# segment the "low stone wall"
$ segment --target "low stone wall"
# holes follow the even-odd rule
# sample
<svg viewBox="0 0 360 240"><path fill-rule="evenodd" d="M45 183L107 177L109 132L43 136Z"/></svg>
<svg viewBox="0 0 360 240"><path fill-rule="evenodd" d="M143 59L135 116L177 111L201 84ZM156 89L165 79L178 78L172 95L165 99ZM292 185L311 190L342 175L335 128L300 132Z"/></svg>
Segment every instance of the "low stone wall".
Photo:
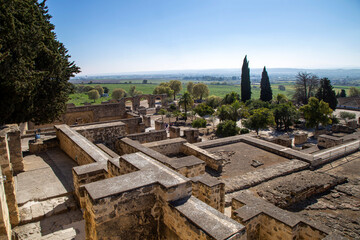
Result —
<svg viewBox="0 0 360 240"><path fill-rule="evenodd" d="M29 143L29 152L35 154L35 153L44 152L49 149L52 148L57 147L59 146L59 142L57 138L55 137L52 138L44 140L40 139L36 140L30 140Z"/></svg>
<svg viewBox="0 0 360 240"><path fill-rule="evenodd" d="M119 122L113 122L100 124L90 125L85 126L73 127L72 129L76 131L93 143L103 143L113 149L115 140L120 137L126 135L126 124L122 122L118 121Z"/></svg>
<svg viewBox="0 0 360 240"><path fill-rule="evenodd" d="M139 143L128 138L122 138L117 141L115 145L115 151L120 155L128 154L133 153L140 152L158 161L168 167L182 174L187 177L191 177L199 175L205 173L205 164L202 160L195 158L190 158L192 159L187 158L183 159L182 158L172 159L156 151L146 147Z"/></svg>
<svg viewBox="0 0 360 240"><path fill-rule="evenodd" d="M7 204L6 197L3 180L4 179L0 178L0 239L5 240L10 240L11 238L11 233L12 233L9 215L9 210ZM2 171L0 166L0 168L0 174Z"/></svg>
<svg viewBox="0 0 360 240"><path fill-rule="evenodd" d="M326 148L330 148L341 144L343 143L343 139L341 138L328 135L322 135L318 136L318 144L316 144L320 147Z"/></svg>
<svg viewBox="0 0 360 240"><path fill-rule="evenodd" d="M333 125L332 126L332 132L336 133L340 132L345 133L354 133L355 131L355 129L345 125L339 124L335 124Z"/></svg>
<svg viewBox="0 0 360 240"><path fill-rule="evenodd" d="M186 143L182 145L181 150L184 154L196 156L197 157L205 162L207 166L219 172L223 171L222 170L223 159L215 155L210 153L205 150L198 147L194 145L189 143Z"/></svg>
<svg viewBox="0 0 360 240"><path fill-rule="evenodd" d="M240 192L232 201L232 218L238 222L246 226L248 239L317 239L323 239L330 234L331 229L305 220L299 217L295 214L276 207L269 203L246 192Z"/></svg>
<svg viewBox="0 0 360 240"><path fill-rule="evenodd" d="M287 136L279 136L281 137L277 137L270 141L272 142L279 145L287 147L291 147L292 145L292 139Z"/></svg>
<svg viewBox="0 0 360 240"><path fill-rule="evenodd" d="M191 178L192 182L192 195L204 202L208 205L214 208L223 213L224 213L225 205L225 184L221 182L217 179L215 177L211 177L207 175L202 175L195 177Z"/></svg>
<svg viewBox="0 0 360 240"><path fill-rule="evenodd" d="M185 139L181 138L173 138L175 139L170 139L154 142L142 144L144 146L154 150L162 154L167 155L174 155L180 153L182 145L187 142Z"/></svg>
<svg viewBox="0 0 360 240"><path fill-rule="evenodd" d="M156 131L152 131L143 133L130 134L126 136L126 137L136 141L138 141L141 143L145 143L150 142L159 141L167 139L167 135L166 130L154 130Z"/></svg>
<svg viewBox="0 0 360 240"><path fill-rule="evenodd" d="M59 145L62 150L72 159L79 165L83 165L96 162L106 161L110 157L107 155L98 148L84 137L66 125L55 125L56 130L56 134L59 141Z"/></svg>

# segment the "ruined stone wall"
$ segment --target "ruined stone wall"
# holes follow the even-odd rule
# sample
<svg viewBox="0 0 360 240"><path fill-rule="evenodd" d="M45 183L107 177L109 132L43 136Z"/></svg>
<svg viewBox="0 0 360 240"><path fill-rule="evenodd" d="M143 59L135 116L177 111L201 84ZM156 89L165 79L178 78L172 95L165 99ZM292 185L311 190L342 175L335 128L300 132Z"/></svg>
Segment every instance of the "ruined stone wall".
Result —
<svg viewBox="0 0 360 240"><path fill-rule="evenodd" d="M108 173L107 173L105 164L103 163L93 163L91 164L74 167L72 173L73 173L74 193L76 199L78 200L80 207L84 208L85 206L85 199L84 190L85 190L83 186L86 184L102 180L108 177Z"/></svg>
<svg viewBox="0 0 360 240"><path fill-rule="evenodd" d="M15 182L14 183L13 171L10 157L9 141L7 133L11 131L11 126L5 126L0 132L0 159L1 175L6 177L4 184L6 199L10 216L10 222L13 227L19 223L19 212L16 199Z"/></svg>
<svg viewBox="0 0 360 240"><path fill-rule="evenodd" d="M222 167L223 159L215 155L208 152L207 151L196 146L188 143L186 143L182 145L181 150L184 154L191 155L193 155L197 157L205 162L207 166L219 172L223 171L222 170Z"/></svg>
<svg viewBox="0 0 360 240"><path fill-rule="evenodd" d="M126 126L124 123L120 122L113 122L111 123L99 124L87 126L77 127L72 128L90 141L94 143L103 143L111 149L114 149L114 143L116 140L118 138L126 135Z"/></svg>
<svg viewBox="0 0 360 240"><path fill-rule="evenodd" d="M148 143L143 144L143 146L147 147L156 151L162 154L167 155L172 155L179 154L181 151L181 146L188 141L182 138L173 138L175 139L171 139L160 141Z"/></svg>
<svg viewBox="0 0 360 240"><path fill-rule="evenodd" d="M49 149L52 148L58 147L59 146L59 142L57 138L55 137L49 139L43 140L42 139L34 140L29 141L29 152L35 154L35 153L44 152Z"/></svg>
<svg viewBox="0 0 360 240"><path fill-rule="evenodd" d="M4 179L0 178L0 240L10 240L11 238L11 227L9 215L9 212L7 204L5 192L3 180ZM0 166L0 173L2 172Z"/></svg>
<svg viewBox="0 0 360 240"><path fill-rule="evenodd" d="M246 226L248 237L248 239L266 239L273 240L284 239L288 240L297 239L323 239L329 234L331 230L320 226L315 227L315 226L301 218L296 214L280 209L269 203L248 193L242 193L232 199L232 212L231 217L238 222Z"/></svg>
<svg viewBox="0 0 360 240"><path fill-rule="evenodd" d="M84 137L66 125L58 125L54 127L58 130L56 130L56 134L59 141L59 145L62 150L79 165L83 165L101 161L106 161L109 157L92 143L90 142Z"/></svg>
<svg viewBox="0 0 360 240"><path fill-rule="evenodd" d="M111 236L114 237L119 236L123 239L157 239L158 221L153 216L153 209L155 207L156 200L156 196L154 193L156 189L155 185L151 185L135 189L125 193L94 201L87 191L85 196L86 206L84 213L85 223L86 221L85 230L87 239L107 239Z"/></svg>
<svg viewBox="0 0 360 240"><path fill-rule="evenodd" d="M328 135L322 135L318 136L318 146L325 148L330 148L339 145L343 143L343 139L341 138Z"/></svg>
<svg viewBox="0 0 360 240"><path fill-rule="evenodd" d="M184 138L190 143L194 143L199 142L202 140L199 137L199 129L193 128L189 128L191 129L185 129L184 132Z"/></svg>
<svg viewBox="0 0 360 240"><path fill-rule="evenodd" d="M214 208L223 213L224 212L225 204L225 184L219 182L219 184L213 185L208 185L200 181L193 181L192 184L192 195Z"/></svg>
<svg viewBox="0 0 360 240"><path fill-rule="evenodd" d="M163 140L167 138L167 135L166 130L156 130L154 131L142 133L130 134L125 137L127 137L133 140L138 141L141 143L145 143L150 142L159 141Z"/></svg>
<svg viewBox="0 0 360 240"><path fill-rule="evenodd" d="M160 120L155 120L155 130L164 130L165 128L165 123Z"/></svg>
<svg viewBox="0 0 360 240"><path fill-rule="evenodd" d="M189 165L181 167L179 167L175 169L174 170L186 177L190 178L193 177L204 174L205 172L205 164L196 164L192 165Z"/></svg>
<svg viewBox="0 0 360 240"><path fill-rule="evenodd" d="M142 123L142 118L137 116L138 117L130 117L125 119L121 119L121 123L122 122L126 124L126 133L129 134L133 134L143 132L145 131L145 125L146 124Z"/></svg>
<svg viewBox="0 0 360 240"><path fill-rule="evenodd" d="M166 166L180 173L184 176L188 177L192 177L197 176L201 174L204 174L205 170L205 166L204 162L197 158L187 159L193 156L189 156L184 158L174 158L172 159L152 149L148 148L137 142L127 138L123 138L116 141L115 146L115 151L120 155L129 154L139 152L143 153L148 156L160 162Z"/></svg>
<svg viewBox="0 0 360 240"><path fill-rule="evenodd" d="M13 124L12 125L8 125L10 128L8 132L7 133L9 149L10 159L13 171L16 173L22 172L24 169L23 159L21 147L21 143L20 130L18 126L19 125Z"/></svg>
<svg viewBox="0 0 360 240"><path fill-rule="evenodd" d="M58 131L57 132L57 137L59 141L59 145L62 151L63 151L69 156L79 165L83 165L93 163L96 161L90 155L79 146L70 138L62 132Z"/></svg>

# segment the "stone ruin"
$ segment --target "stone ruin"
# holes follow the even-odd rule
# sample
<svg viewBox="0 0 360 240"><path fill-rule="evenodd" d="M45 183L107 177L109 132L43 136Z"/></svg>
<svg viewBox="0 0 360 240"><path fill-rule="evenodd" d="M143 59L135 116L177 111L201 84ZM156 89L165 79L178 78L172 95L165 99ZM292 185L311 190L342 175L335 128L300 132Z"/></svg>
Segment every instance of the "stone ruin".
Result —
<svg viewBox="0 0 360 240"><path fill-rule="evenodd" d="M180 137L180 127L170 127L170 138L162 126L162 121L155 121L155 130L145 132L145 128L151 126L151 118L124 111L118 115L90 123L73 125L59 124L44 130L42 139L33 142L33 129L21 134L18 125L9 125L0 130L0 163L3 176L0 187L1 211L0 239L217 239L343 239L360 237L359 224L354 220L344 227L335 221L324 217L328 208L315 207L313 199L305 207L292 211L313 198L325 201L319 194L327 194L330 190L335 198L344 199L347 204L337 208L341 222L347 222L348 210L359 217L360 187L358 172L345 171L344 165L358 164L359 139L357 134L343 136L344 141L315 153L308 153L256 138L249 134L201 142L198 132L192 128L184 132L184 137ZM308 136L298 135L296 142L303 143ZM335 176L336 171L347 174L348 178ZM254 161L263 163L255 168L251 165ZM106 103L99 106L107 107Z"/></svg>

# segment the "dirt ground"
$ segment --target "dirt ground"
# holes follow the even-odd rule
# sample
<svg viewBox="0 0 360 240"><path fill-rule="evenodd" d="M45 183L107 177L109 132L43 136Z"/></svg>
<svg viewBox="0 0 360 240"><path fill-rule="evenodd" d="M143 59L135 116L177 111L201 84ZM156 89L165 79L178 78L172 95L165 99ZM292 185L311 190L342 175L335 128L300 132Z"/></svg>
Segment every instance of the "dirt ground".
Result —
<svg viewBox="0 0 360 240"><path fill-rule="evenodd" d="M240 143L236 143L207 149L208 151L224 158L225 162L221 176L221 178L226 178L244 174L250 172L276 164L281 162L290 161L285 158L266 151L247 144L239 142ZM263 165L256 167L251 166L252 160L256 160L264 164Z"/></svg>

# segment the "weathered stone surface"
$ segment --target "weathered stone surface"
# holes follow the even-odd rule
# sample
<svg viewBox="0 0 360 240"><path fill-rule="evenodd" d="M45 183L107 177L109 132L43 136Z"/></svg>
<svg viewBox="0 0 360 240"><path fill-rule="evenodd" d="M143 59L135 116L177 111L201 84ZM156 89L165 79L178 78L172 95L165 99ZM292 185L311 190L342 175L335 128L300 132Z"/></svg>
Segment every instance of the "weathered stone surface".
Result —
<svg viewBox="0 0 360 240"><path fill-rule="evenodd" d="M337 177L322 173L309 171L307 170L273 180L270 182L266 183L266 185L260 186L256 189L258 194L277 206L282 207L288 207L296 203L304 200L316 194L324 192L333 187L337 185L346 181L346 178L341 177Z"/></svg>
<svg viewBox="0 0 360 240"><path fill-rule="evenodd" d="M145 143L159 141L167 139L167 135L166 130L162 129L164 130L158 130L142 133L130 134L126 136L126 137L136 141L138 141L141 143Z"/></svg>
<svg viewBox="0 0 360 240"><path fill-rule="evenodd" d="M309 164L298 160L293 160L289 161L276 164L266 168L257 170L246 174L230 178L227 178L222 180L225 184L225 192L230 193L248 188L259 184L266 181L298 171L308 168Z"/></svg>
<svg viewBox="0 0 360 240"><path fill-rule="evenodd" d="M302 144L306 142L307 142L308 134L306 133L296 133L298 134L294 134L294 143L295 145Z"/></svg>
<svg viewBox="0 0 360 240"><path fill-rule="evenodd" d="M252 195L250 192L242 191L235 196L232 201L232 218L241 223L246 225L248 237L252 239L322 239L330 233L331 229L314 222L308 221L293 213L280 209L265 201Z"/></svg>

